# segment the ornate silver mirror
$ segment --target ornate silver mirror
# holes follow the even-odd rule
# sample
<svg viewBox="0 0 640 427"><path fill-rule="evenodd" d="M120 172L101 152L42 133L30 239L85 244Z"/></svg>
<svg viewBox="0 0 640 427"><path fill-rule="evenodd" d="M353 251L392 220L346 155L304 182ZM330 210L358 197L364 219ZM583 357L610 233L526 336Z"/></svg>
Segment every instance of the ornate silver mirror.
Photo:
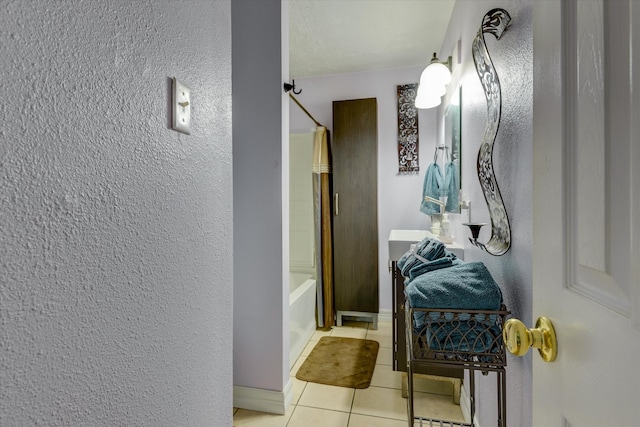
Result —
<svg viewBox="0 0 640 427"><path fill-rule="evenodd" d="M509 221L496 179L493 167L493 147L500 123L502 102L500 84L496 70L489 55L484 38L485 33L491 33L499 40L511 21L510 15L503 9L496 8L487 12L483 18L481 26L472 44L472 54L478 76L482 84L487 101L488 120L483 139L478 153L477 164L478 176L490 215L492 231L490 240L486 243L478 242L477 238L479 229L483 224L467 224L472 231L474 237L469 241L492 255L500 256L506 253L511 245L511 238Z"/></svg>

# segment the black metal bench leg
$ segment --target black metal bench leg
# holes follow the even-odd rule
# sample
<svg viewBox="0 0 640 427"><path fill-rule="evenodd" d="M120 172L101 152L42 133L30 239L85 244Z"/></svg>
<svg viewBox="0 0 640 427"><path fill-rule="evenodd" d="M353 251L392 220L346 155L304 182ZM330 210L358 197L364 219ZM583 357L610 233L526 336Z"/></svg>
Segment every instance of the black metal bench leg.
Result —
<svg viewBox="0 0 640 427"><path fill-rule="evenodd" d="M410 360L408 360L407 365L407 393L408 423L409 427L413 427L414 423L414 407L413 378L413 369L412 364Z"/></svg>

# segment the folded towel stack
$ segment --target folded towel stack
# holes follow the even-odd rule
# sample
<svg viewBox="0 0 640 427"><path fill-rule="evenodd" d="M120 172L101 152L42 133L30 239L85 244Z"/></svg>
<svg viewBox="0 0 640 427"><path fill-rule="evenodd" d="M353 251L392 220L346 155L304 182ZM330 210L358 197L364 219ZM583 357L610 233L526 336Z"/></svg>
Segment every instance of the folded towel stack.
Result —
<svg viewBox="0 0 640 427"><path fill-rule="evenodd" d="M425 273L435 270L450 267L459 261L455 255L446 249L445 245L441 242L427 237L420 242L416 244L398 260L397 264L401 271L403 276L409 279L404 283L407 284L415 278Z"/></svg>
<svg viewBox="0 0 640 427"><path fill-rule="evenodd" d="M485 266L482 262L462 262L447 268L438 269L418 276L411 280L405 288L405 293L412 307L427 308L441 308L481 310L499 310L502 303L502 294L500 289Z"/></svg>
<svg viewBox="0 0 640 427"><path fill-rule="evenodd" d="M501 308L503 299L501 290L485 266L482 262L459 262L449 267L434 270L418 276L407 282L405 289L405 293L411 307L430 309L477 310L496 311ZM417 332L426 328L429 347L435 350L456 351L489 352L496 351L501 331L496 324L497 316L493 315L487 316L480 314L460 314L454 319L453 313L444 313L444 319L439 312L430 312L428 317L424 311L416 311L414 315L414 327Z"/></svg>

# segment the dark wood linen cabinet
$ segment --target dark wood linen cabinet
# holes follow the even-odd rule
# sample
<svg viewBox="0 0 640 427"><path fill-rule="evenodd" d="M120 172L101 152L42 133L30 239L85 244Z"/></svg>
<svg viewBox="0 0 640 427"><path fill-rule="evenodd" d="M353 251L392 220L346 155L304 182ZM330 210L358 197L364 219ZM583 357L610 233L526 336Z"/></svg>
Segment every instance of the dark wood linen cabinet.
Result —
<svg viewBox="0 0 640 427"><path fill-rule="evenodd" d="M333 225L334 267L334 290L337 326L341 325L343 316L370 318L373 323L373 328L377 329L379 306L378 260L377 176L377 100L372 98L333 102L333 135L332 140L334 208Z"/></svg>

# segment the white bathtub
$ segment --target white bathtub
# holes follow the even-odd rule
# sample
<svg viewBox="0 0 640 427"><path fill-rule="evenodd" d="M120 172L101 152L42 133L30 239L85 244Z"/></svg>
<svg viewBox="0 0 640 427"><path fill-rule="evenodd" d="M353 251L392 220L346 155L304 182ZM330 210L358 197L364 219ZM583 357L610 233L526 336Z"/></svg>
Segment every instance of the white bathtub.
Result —
<svg viewBox="0 0 640 427"><path fill-rule="evenodd" d="M289 300L290 316L290 368L293 366L316 329L316 282L309 274L296 273L292 272L290 275L290 296Z"/></svg>

